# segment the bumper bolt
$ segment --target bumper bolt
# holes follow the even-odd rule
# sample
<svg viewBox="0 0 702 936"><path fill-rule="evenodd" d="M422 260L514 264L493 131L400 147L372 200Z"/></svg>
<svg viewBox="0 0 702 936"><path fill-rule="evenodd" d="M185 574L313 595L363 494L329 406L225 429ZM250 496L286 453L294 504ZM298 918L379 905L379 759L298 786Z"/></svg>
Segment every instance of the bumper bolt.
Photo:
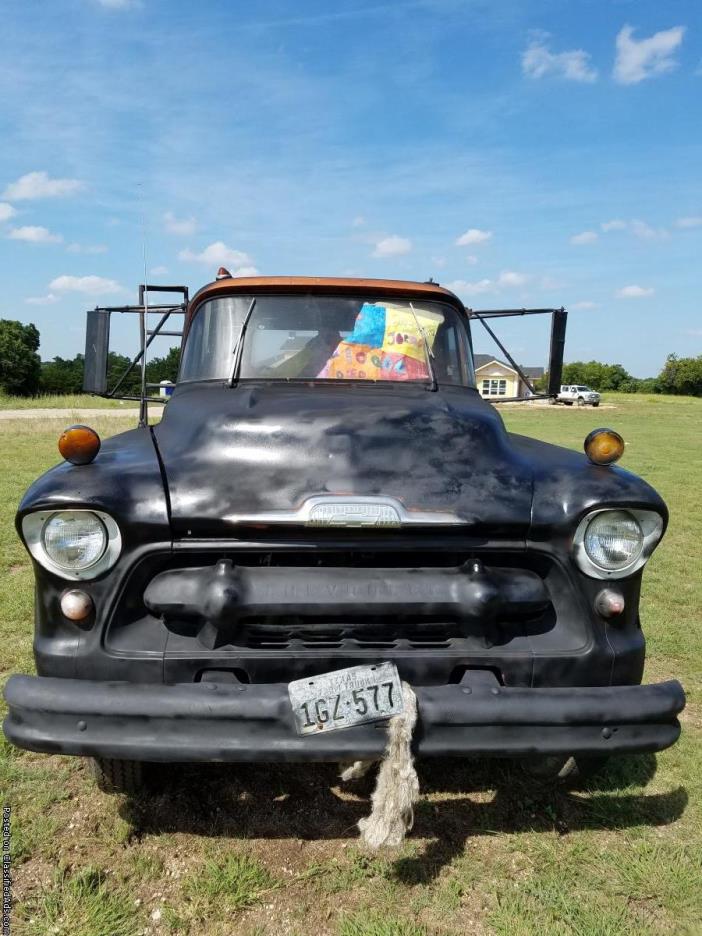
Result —
<svg viewBox="0 0 702 936"><path fill-rule="evenodd" d="M85 731L87 728L87 724L84 720L80 720L77 724L77 727L79 731Z"/></svg>
<svg viewBox="0 0 702 936"><path fill-rule="evenodd" d="M609 739L611 738L613 733L611 728L610 727L606 727L602 729L602 737L605 739Z"/></svg>

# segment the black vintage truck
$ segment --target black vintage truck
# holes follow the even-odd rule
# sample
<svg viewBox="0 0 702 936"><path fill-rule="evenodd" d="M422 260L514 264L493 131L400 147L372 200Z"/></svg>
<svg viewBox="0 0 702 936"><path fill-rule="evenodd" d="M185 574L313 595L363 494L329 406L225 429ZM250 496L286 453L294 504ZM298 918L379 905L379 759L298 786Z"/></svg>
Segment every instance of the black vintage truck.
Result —
<svg viewBox="0 0 702 936"><path fill-rule="evenodd" d="M623 440L609 429L592 432L582 454L507 432L498 411L475 389L470 325L478 316L438 284L381 280L262 277L238 279L221 270L219 278L177 307L165 306L157 329L148 328L149 309L142 289L139 308L142 344L134 365L143 368L150 339L176 310L184 314L181 370L161 422L149 426L143 398L141 425L103 443L85 426L66 431L60 445L66 460L35 481L20 504L16 527L34 561L36 580L35 676L15 675L7 682L5 734L14 744L37 751L90 756L103 789L134 791L148 762L317 761L379 758L385 745L384 718L398 710L398 677L414 687L420 714L413 741L418 756L505 756L535 759L557 772L568 763L585 769L608 755L661 750L676 742L685 695L677 681L642 686L645 646L638 610L642 572L667 525L667 506L646 482L613 464L623 450ZM89 313L85 386L105 393L110 309ZM555 309L551 379L554 394L560 386L563 312Z"/></svg>

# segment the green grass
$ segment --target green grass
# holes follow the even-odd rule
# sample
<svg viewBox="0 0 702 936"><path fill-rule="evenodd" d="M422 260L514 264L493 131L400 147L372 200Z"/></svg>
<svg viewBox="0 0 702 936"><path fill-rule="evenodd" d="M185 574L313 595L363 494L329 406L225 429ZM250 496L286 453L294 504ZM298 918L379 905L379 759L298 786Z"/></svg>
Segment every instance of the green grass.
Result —
<svg viewBox="0 0 702 936"><path fill-rule="evenodd" d="M110 887L105 872L89 867L73 875L61 871L55 875L53 888L25 908L25 922L27 936L107 936L141 936L144 928L144 920L125 890Z"/></svg>
<svg viewBox="0 0 702 936"><path fill-rule="evenodd" d="M376 911L369 911L343 917L338 930L340 936L429 936L426 928L411 921L394 918L389 918Z"/></svg>
<svg viewBox="0 0 702 936"><path fill-rule="evenodd" d="M399 851L370 856L358 844L355 822L368 811L369 783L355 791L338 786L333 766L254 765L222 768L172 767L163 773L164 791L134 802L97 793L81 760L31 754L0 746L0 791L12 810L16 933L125 936L144 931L200 936L278 936L460 936L464 934L618 936L702 933L702 611L702 517L698 500L702 482L702 399L606 395L599 410L553 407L505 407L501 411L509 429L580 449L586 432L600 424L620 430L627 443L623 466L645 477L665 498L671 510L671 527L644 574L641 615L648 641L647 680L680 677L689 695L680 743L660 755L619 759L600 777L573 789L538 786L509 764L445 760L419 764L422 794L412 835ZM40 472L57 461L56 440L66 420L42 418L32 422L0 420L0 624L2 680L11 672L32 672L32 575L27 557L13 530L13 512L23 491ZM132 427L135 420L108 413L91 420L102 437Z"/></svg>
<svg viewBox="0 0 702 936"><path fill-rule="evenodd" d="M58 409L62 408L75 409L109 409L132 408L138 407L138 402L113 400L87 394L68 394L64 395L50 394L27 397L11 396L0 393L0 410L31 409Z"/></svg>
<svg viewBox="0 0 702 936"><path fill-rule="evenodd" d="M184 897L204 910L201 914L205 919L208 915L207 911L218 905L223 905L225 909L236 910L249 907L258 902L264 892L271 890L275 884L275 880L257 860L245 854L230 854L221 859L210 859L190 876L183 889Z"/></svg>

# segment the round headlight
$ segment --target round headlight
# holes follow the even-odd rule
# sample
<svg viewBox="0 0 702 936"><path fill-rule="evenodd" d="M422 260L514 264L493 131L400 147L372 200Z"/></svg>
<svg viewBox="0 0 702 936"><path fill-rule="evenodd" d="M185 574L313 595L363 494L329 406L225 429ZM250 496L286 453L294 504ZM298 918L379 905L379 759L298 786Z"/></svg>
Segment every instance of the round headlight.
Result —
<svg viewBox="0 0 702 936"><path fill-rule="evenodd" d="M68 571L77 572L88 569L100 560L106 550L108 539L106 529L100 518L90 511L63 511L52 515L44 525L42 533L42 543L48 557L56 565Z"/></svg>
<svg viewBox="0 0 702 936"><path fill-rule="evenodd" d="M619 510L610 510L596 514L588 524L583 540L586 553L593 563L604 570L613 571L624 569L636 562L643 549L644 537L641 527L635 517L627 511Z"/></svg>

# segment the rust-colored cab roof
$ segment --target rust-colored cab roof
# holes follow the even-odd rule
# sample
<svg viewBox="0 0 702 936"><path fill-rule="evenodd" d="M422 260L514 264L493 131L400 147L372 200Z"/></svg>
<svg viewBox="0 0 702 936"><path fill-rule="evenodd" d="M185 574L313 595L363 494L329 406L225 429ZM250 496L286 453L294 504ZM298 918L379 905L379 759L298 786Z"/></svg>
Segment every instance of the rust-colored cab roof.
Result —
<svg viewBox="0 0 702 936"><path fill-rule="evenodd" d="M254 277L228 277L205 285L193 297L189 305L186 323L186 332L198 307L205 301L218 296L242 293L280 294L301 293L350 295L371 293L379 297L401 297L448 302L464 314L464 305L454 293L435 283L384 279L328 277L276 276L258 276Z"/></svg>

